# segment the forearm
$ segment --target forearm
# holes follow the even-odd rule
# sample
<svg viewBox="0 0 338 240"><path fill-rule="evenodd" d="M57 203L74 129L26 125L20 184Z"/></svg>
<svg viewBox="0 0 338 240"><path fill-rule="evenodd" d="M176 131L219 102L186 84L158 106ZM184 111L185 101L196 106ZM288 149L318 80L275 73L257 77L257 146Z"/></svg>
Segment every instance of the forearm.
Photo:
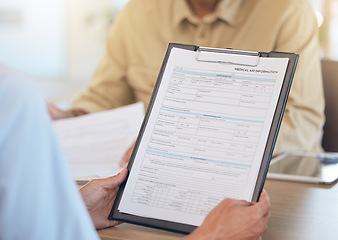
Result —
<svg viewBox="0 0 338 240"><path fill-rule="evenodd" d="M317 151L321 151L321 144L322 130L325 119L324 114L325 103L324 98L322 81L319 56L316 45L316 40L301 51L300 59L293 82L283 119L274 154L286 151L296 150Z"/></svg>
<svg viewBox="0 0 338 240"><path fill-rule="evenodd" d="M274 155L286 151L296 150L321 151L321 141L322 129L324 122L324 107L325 107L322 81L317 30L317 22L310 5L306 4L302 8L296 9L286 19L281 28L276 46L276 51L281 51L294 52L299 54L299 59L291 88L289 97L275 148Z"/></svg>
<svg viewBox="0 0 338 240"><path fill-rule="evenodd" d="M90 81L88 87L73 103L73 109L81 109L90 112L97 112L119 107L122 106L133 103L135 101L132 88L129 84L128 77L128 69L130 65L128 61L127 47L125 41L129 36L126 35L126 29L130 29L128 17L124 9L118 16L108 34L106 42L107 44L106 51L97 68L94 75Z"/></svg>
<svg viewBox="0 0 338 240"><path fill-rule="evenodd" d="M88 112L81 109L70 109L65 112L71 116L69 117L75 117L83 115L88 114Z"/></svg>
<svg viewBox="0 0 338 240"><path fill-rule="evenodd" d="M279 132L274 152L274 155L278 154L282 152L295 150L314 151L322 151L321 147L322 129L324 118L323 114L321 114L320 106L319 104L316 111L308 109L296 108L290 107L284 115L280 131Z"/></svg>

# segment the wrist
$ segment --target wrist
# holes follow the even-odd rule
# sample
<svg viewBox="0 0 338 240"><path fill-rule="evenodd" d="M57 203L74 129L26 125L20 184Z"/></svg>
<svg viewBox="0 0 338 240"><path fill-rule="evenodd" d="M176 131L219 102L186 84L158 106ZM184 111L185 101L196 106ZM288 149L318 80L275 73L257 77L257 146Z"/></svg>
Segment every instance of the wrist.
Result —
<svg viewBox="0 0 338 240"><path fill-rule="evenodd" d="M182 239L185 240L210 240L214 239L210 236L210 231L204 231L202 227L199 227L195 229L192 233L188 235L184 238Z"/></svg>
<svg viewBox="0 0 338 240"><path fill-rule="evenodd" d="M69 118L70 117L75 117L87 114L87 112L83 110L79 109L71 109L66 112Z"/></svg>

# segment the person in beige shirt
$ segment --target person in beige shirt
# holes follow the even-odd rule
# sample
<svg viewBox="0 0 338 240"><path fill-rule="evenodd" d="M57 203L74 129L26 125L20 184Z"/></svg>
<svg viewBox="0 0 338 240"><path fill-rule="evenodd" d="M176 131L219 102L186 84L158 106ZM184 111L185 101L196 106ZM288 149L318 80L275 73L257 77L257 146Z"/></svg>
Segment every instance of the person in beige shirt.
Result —
<svg viewBox="0 0 338 240"><path fill-rule="evenodd" d="M86 91L75 100L72 111L62 112L50 106L50 111L53 118L59 118L106 110L141 101L148 105L168 43L174 43L193 44L206 47L227 48L255 51L281 51L298 53L300 56L274 153L275 154L285 151L296 150L321 151L321 141L324 118L324 101L317 34L317 23L311 6L307 0L131 0L119 15L108 34L106 52Z"/></svg>

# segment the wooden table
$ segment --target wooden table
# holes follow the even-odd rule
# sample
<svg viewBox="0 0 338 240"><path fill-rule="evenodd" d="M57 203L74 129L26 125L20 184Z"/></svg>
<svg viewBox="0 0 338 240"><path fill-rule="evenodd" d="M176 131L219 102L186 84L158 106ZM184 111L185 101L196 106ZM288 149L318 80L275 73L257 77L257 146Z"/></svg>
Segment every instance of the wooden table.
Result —
<svg viewBox="0 0 338 240"><path fill-rule="evenodd" d="M271 211L272 215L268 230L263 236L263 240L338 240L338 184L331 186L326 186L314 184L291 182L275 180L267 180L265 187L270 196L272 207ZM149 240L153 239L160 240L172 240L180 239L183 235L155 229L128 224L123 224L117 227L97 231L99 235L103 240L120 239L126 239Z"/></svg>

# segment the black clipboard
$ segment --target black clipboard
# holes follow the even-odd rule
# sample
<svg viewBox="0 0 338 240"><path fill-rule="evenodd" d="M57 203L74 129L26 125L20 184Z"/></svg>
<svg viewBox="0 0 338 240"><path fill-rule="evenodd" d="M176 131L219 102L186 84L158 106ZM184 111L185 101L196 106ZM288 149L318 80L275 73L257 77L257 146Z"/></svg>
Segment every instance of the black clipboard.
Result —
<svg viewBox="0 0 338 240"><path fill-rule="evenodd" d="M256 66L260 58L289 58L277 104L270 129L260 167L258 176L251 201L257 201L263 188L271 158L287 100L298 59L298 55L294 53L276 52L257 52L241 51L229 49L203 48L198 46L170 43L168 46L152 96L132 154L127 168L129 172L133 169L134 160L150 116L159 88L161 84L163 75L167 65L172 49L175 48L183 49L195 52L197 61L213 62L234 64L240 66ZM197 226L158 219L134 215L121 212L118 209L129 175L127 179L120 187L115 201L108 218L112 220L116 220L156 228L183 233L191 233ZM233 56L248 56L247 61L243 61Z"/></svg>

